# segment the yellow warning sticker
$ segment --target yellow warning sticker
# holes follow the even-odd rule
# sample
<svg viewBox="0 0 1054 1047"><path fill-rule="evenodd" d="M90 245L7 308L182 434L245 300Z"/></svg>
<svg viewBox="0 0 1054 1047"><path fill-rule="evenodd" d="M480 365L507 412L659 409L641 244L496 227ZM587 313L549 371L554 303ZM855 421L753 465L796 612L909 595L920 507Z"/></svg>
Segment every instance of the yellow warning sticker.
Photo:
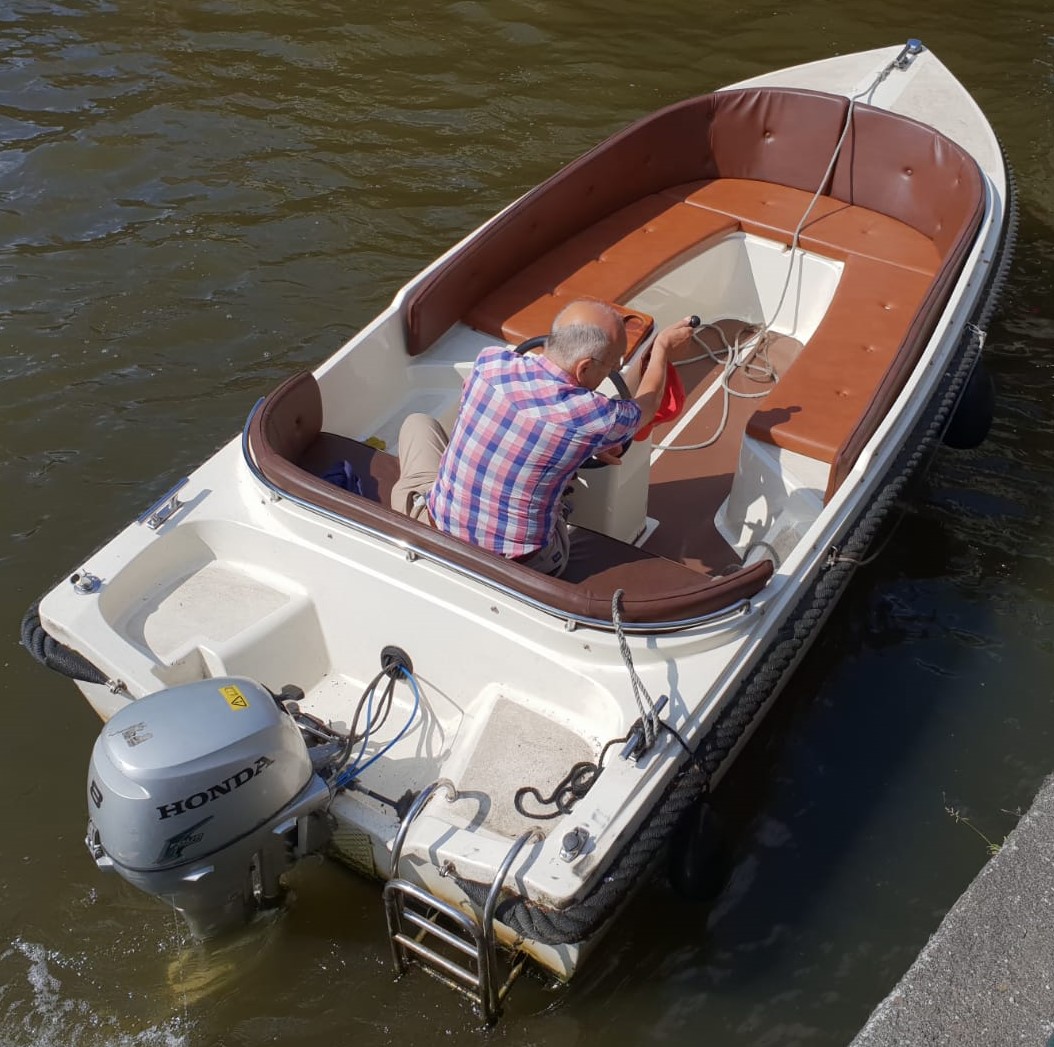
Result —
<svg viewBox="0 0 1054 1047"><path fill-rule="evenodd" d="M247 699L237 686L233 685L228 685L219 688L219 691L231 708L236 710L248 708L249 704Z"/></svg>

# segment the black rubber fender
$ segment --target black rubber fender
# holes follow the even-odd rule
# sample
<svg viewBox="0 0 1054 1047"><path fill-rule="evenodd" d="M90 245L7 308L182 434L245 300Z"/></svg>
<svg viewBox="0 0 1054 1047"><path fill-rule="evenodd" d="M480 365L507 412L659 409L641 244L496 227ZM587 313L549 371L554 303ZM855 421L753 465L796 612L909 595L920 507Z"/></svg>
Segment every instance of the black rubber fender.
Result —
<svg viewBox="0 0 1054 1047"><path fill-rule="evenodd" d="M995 388L992 378L982 361L978 361L962 394L941 440L948 447L959 450L976 448L987 438L993 420L995 408Z"/></svg>

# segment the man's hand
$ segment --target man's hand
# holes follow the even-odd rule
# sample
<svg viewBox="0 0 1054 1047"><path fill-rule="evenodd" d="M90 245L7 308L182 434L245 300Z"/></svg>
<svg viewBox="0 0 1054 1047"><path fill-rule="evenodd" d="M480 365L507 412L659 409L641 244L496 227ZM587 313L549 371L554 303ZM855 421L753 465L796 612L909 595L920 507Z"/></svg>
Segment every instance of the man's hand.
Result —
<svg viewBox="0 0 1054 1047"><path fill-rule="evenodd" d="M669 360L677 361L688 356L686 349L690 346L694 332L698 326L698 318L693 316L680 320L660 331L655 340L653 347L661 343Z"/></svg>
<svg viewBox="0 0 1054 1047"><path fill-rule="evenodd" d="M648 351L649 356L634 398L642 412L641 427L651 421L659 407L665 388L666 372L669 360L688 355L683 351L690 343L695 326L692 322L695 317L686 317L659 332Z"/></svg>
<svg viewBox="0 0 1054 1047"><path fill-rule="evenodd" d="M593 457L598 461L606 465L622 465L622 445L618 444L595 452Z"/></svg>

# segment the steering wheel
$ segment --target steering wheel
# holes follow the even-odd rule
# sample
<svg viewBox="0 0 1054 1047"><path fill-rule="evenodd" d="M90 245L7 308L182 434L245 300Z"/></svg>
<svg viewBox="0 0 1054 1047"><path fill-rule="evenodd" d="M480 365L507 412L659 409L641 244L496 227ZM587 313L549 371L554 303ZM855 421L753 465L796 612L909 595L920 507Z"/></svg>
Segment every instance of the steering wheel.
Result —
<svg viewBox="0 0 1054 1047"><path fill-rule="evenodd" d="M624 379L618 370L612 369L606 378L614 385L617 394L616 399L632 400L632 395ZM524 355L529 352L544 346L547 340L547 335L538 335L527 339L516 346L514 352L519 355ZM607 463L602 461L595 457L590 457L579 467L585 469L592 469L604 467ZM627 451L632 442L632 436L624 441L619 452L619 458Z"/></svg>

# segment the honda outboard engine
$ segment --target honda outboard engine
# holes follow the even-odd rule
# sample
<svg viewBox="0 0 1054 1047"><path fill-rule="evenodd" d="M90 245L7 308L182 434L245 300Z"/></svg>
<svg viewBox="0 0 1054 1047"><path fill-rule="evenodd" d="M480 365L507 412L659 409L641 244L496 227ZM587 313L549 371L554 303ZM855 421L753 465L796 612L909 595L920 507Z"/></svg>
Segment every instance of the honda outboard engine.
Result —
<svg viewBox="0 0 1054 1047"><path fill-rule="evenodd" d="M301 856L324 846L329 834L328 805L331 791L315 770L304 739L293 717L261 685L244 678L218 678L170 688L129 703L106 724L94 747L88 778L89 823L86 843L100 868L116 870L129 883L172 904L183 913L196 937L209 937L245 921L256 908L276 903L282 895L281 875Z"/></svg>

